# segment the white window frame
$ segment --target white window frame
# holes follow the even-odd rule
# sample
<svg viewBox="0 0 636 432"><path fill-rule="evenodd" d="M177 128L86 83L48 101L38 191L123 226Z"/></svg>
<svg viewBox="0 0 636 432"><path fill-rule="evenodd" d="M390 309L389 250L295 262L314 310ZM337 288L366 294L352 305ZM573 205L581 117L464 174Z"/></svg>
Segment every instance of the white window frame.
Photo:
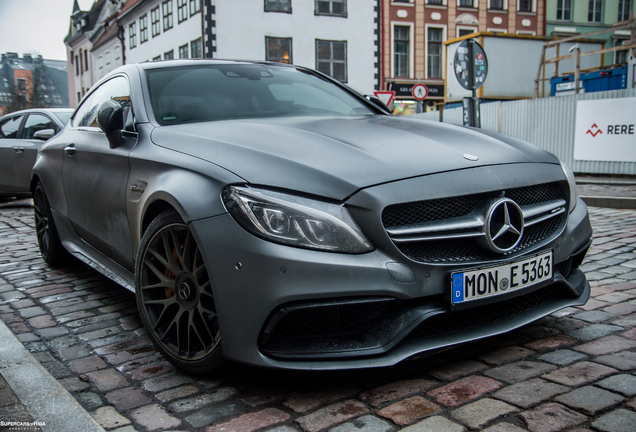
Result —
<svg viewBox="0 0 636 432"><path fill-rule="evenodd" d="M456 2L457 8L466 8L477 9L478 7L479 0L473 0L473 5L472 7L468 6L459 6L459 0L457 0L457 4Z"/></svg>
<svg viewBox="0 0 636 432"><path fill-rule="evenodd" d="M495 12L502 11L500 12L507 11L508 11L508 0L503 0L503 9L491 9L491 2L495 0L488 0L487 10L490 11Z"/></svg>
<svg viewBox="0 0 636 432"><path fill-rule="evenodd" d="M444 79L445 75L445 50L443 44L443 42L447 40L447 25L425 24L424 43L425 48L424 65L424 74L427 79ZM442 46L440 63L441 67L440 76L439 78L432 78L428 76L428 29L430 28L442 29L442 38L440 43Z"/></svg>
<svg viewBox="0 0 636 432"><path fill-rule="evenodd" d="M520 10L520 2L521 1L517 0L517 11L521 13L536 13L537 11L537 0L532 0L531 9L531 11L529 12Z"/></svg>
<svg viewBox="0 0 636 432"><path fill-rule="evenodd" d="M390 60L391 68L391 77L396 77L395 72L394 56L395 30L395 26L409 27L409 74L408 78L412 79L414 75L414 65L415 61L414 56L414 23L411 22L393 21L391 23L391 36L390 40L391 54ZM399 77L402 78L407 78L405 77Z"/></svg>
<svg viewBox="0 0 636 432"><path fill-rule="evenodd" d="M479 31L477 26L457 25L456 28L456 37L460 37L459 33L461 29L462 30L471 30L471 32L477 32Z"/></svg>

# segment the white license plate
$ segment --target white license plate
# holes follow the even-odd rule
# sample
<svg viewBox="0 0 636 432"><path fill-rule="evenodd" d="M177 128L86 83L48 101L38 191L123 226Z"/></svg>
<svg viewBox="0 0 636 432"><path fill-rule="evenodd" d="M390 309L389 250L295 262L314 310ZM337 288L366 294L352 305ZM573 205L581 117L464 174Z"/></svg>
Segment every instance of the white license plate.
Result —
<svg viewBox="0 0 636 432"><path fill-rule="evenodd" d="M500 295L525 288L551 279L553 272L552 251L520 261L500 266L460 272L453 272L451 280L452 288L452 304L458 304Z"/></svg>

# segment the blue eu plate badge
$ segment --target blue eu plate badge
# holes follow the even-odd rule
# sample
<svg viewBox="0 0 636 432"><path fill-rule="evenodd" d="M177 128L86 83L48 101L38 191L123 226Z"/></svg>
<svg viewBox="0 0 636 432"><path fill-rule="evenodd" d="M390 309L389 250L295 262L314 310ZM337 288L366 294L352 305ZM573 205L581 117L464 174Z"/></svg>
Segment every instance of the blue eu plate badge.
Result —
<svg viewBox="0 0 636 432"><path fill-rule="evenodd" d="M457 273L453 275L453 303L459 303L464 301L464 273Z"/></svg>

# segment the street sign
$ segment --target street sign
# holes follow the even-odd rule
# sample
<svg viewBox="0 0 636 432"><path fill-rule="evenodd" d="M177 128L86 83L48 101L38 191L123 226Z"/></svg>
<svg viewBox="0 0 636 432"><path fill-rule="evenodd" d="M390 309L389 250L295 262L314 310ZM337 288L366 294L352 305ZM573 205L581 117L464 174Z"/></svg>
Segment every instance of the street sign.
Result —
<svg viewBox="0 0 636 432"><path fill-rule="evenodd" d="M374 95L382 101L387 107L394 101L395 97L395 91L374 91Z"/></svg>
<svg viewBox="0 0 636 432"><path fill-rule="evenodd" d="M415 84L412 88L412 94L415 99L419 101L426 99L428 95L428 90L427 86L421 83L417 83L419 84Z"/></svg>
<svg viewBox="0 0 636 432"><path fill-rule="evenodd" d="M484 84L488 71L488 64L486 55L480 44L470 38L462 42L457 48L453 63L455 75L461 86L468 90L475 90L479 88Z"/></svg>

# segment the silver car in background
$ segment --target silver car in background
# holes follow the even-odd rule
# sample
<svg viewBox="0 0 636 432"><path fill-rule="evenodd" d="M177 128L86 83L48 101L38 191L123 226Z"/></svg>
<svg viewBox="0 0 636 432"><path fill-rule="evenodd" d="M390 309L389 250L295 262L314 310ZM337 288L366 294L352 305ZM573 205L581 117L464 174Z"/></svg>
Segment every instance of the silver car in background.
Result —
<svg viewBox="0 0 636 432"><path fill-rule="evenodd" d="M385 105L311 69L281 64L204 60L184 60L126 65L105 76L83 100L65 129L41 148L31 182L40 250L47 263L58 266L70 254L136 293L141 319L155 346L173 365L193 373L210 373L226 359L263 367L301 369L334 369L388 366L422 353L509 331L567 306L586 304L591 289L579 267L590 245L592 232L585 203L577 197L573 173L553 155L519 140L491 132L390 115Z"/></svg>
<svg viewBox="0 0 636 432"><path fill-rule="evenodd" d="M42 144L61 130L71 117L73 110L68 108L55 108L45 109L31 109L14 112L0 118L0 197L23 197L30 196L31 171L35 162L38 151Z"/></svg>

